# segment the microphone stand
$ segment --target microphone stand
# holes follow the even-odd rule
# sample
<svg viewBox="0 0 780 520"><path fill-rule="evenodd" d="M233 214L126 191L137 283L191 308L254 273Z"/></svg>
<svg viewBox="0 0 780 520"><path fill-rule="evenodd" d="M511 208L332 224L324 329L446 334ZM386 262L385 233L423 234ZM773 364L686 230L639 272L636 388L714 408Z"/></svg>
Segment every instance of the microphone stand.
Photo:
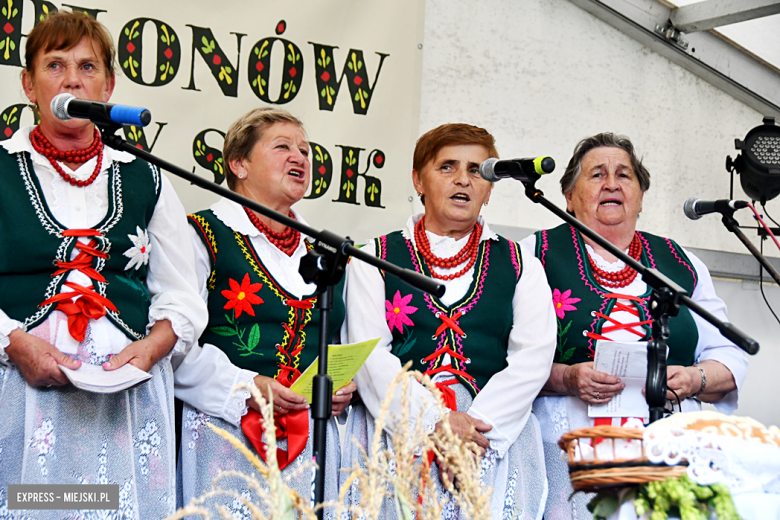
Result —
<svg viewBox="0 0 780 520"><path fill-rule="evenodd" d="M525 194L530 200L543 206L635 270L652 290L650 302L650 313L653 318L652 337L647 346L648 356L648 365L646 383L646 401L649 407L651 423L662 418L666 399L667 387L666 363L667 343L670 335L669 318L678 314L680 304L684 305L717 328L721 334L751 355L758 352L759 344L730 323L722 322L689 297L686 290L657 270L646 267L575 218L559 208L543 196L543 192L535 187L535 183L541 177L535 173L528 173L527 178L520 179L525 187Z"/></svg>
<svg viewBox="0 0 780 520"><path fill-rule="evenodd" d="M754 256L760 264L770 275L779 286L780 284L780 275L767 260L742 232L737 221L733 218L734 208L729 211L722 211L722 221L727 230L735 234L738 238ZM763 229L759 225L759 230Z"/></svg>
<svg viewBox="0 0 780 520"><path fill-rule="evenodd" d="M311 409L314 424L313 445L316 468L312 501L316 505L322 505L324 497L324 479L326 440L326 424L332 413L332 381L327 372L327 358L329 331L328 319L333 305L333 288L340 280L343 275L348 258L352 256L399 278L410 286L441 297L446 289L443 285L417 272L399 267L369 254L354 246L352 239L341 237L327 230L320 231L216 184L131 145L115 134L122 127L114 124L96 124L101 132L104 143L115 149L127 152L161 168L198 186L244 206L314 239L314 246L300 262L299 272L307 283L317 283L318 307L320 311L320 332L318 374L314 376ZM317 510L318 519L323 520L323 507Z"/></svg>

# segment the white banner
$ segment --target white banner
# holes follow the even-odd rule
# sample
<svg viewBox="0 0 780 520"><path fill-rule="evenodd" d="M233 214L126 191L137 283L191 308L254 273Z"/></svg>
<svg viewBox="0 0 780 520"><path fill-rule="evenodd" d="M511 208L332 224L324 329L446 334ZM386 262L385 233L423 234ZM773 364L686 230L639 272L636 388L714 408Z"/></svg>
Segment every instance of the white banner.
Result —
<svg viewBox="0 0 780 520"><path fill-rule="evenodd" d="M1 116L0 139L7 139L20 127L35 122L19 82L27 34L44 14L57 9L84 11L101 21L110 31L117 47L117 86L110 102L150 108L153 121L147 128L125 127L124 136L129 142L179 166L220 183L225 180L221 154L223 135L232 121L256 106L278 105L304 120L312 146L312 181L309 195L295 207L316 227L324 227L343 235L349 234L359 241L401 227L411 211L410 196L414 193L410 179L412 151L418 133L424 0L331 0L316 2L272 0L266 1L232 0L225 2L198 0L117 2L106 0L89 0L88 4L56 4L43 0L4 0L1 13L0 74L5 88L0 95ZM169 174L188 212L204 209L217 198Z"/></svg>

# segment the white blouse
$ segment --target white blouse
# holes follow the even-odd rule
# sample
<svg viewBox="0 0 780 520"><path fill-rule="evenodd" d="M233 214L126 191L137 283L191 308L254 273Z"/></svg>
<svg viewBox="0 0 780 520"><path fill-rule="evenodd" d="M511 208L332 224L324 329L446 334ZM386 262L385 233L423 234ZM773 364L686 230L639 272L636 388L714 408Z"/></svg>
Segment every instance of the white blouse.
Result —
<svg viewBox="0 0 780 520"><path fill-rule="evenodd" d="M207 309L197 297L195 272L192 261L192 248L186 232L187 224L184 209L168 179L161 175L161 192L147 230L151 249L148 259L146 284L151 297L147 333L158 320L169 320L178 339L170 355L184 355L199 337L207 322ZM108 210L108 170L114 161L128 163L136 159L130 154L104 146L101 172L92 184L81 188L71 185L62 178L45 157L33 149L28 136L34 127L25 127L16 132L12 138L1 144L8 153L30 152L33 169L40 183L46 203L56 220L69 228L81 229L94 227L104 219ZM101 357L118 353L132 341L105 316L89 322L86 337L96 355ZM48 327L48 335L53 345L66 354L76 354L80 343L69 335L67 324L67 315L55 309L39 327ZM8 363L5 349L10 343L8 335L17 328L25 329L23 324L10 318L0 308L0 362ZM70 174L78 180L86 180L92 175L97 163L96 156ZM91 285L91 280L78 270L72 270L66 280L83 285ZM68 292L72 290L63 285L61 292ZM78 255L78 249L74 248L72 258ZM88 242L89 238L79 238L83 242Z"/></svg>
<svg viewBox="0 0 780 520"><path fill-rule="evenodd" d="M692 311L691 313L698 330L698 341L694 358L696 363L706 360L714 360L720 362L730 370L738 388L728 393L720 400L713 403L721 412L729 414L736 410L738 403L738 395L747 373L748 362L746 354L734 344L721 335L717 329ZM721 321L728 321L726 304L716 295L709 271L702 261L689 251L683 249L693 265L698 276L698 282L691 296L692 300L699 304ZM600 268L613 272L621 270L625 265L620 259L612 264L603 259L591 246L586 244L587 252ZM647 290L647 285L638 275L631 284L620 289L621 293L634 296L643 295ZM624 330L616 330L602 335L614 341L636 341L636 336ZM692 399L685 399L681 405L683 413L702 409L699 401ZM610 316L621 322L636 322L636 318L623 311L613 312ZM519 243L529 251L536 251L536 235L531 235Z"/></svg>
<svg viewBox="0 0 780 520"><path fill-rule="evenodd" d="M521 432L531 412L531 404L549 376L555 350L556 322L551 293L540 262L522 249L522 274L516 286L512 303L514 320L507 346L507 367L492 376L473 402L467 413L494 426L484 435L490 440L491 446L502 457ZM402 368L400 359L391 353L392 334L385 318L385 286L383 278L377 269L365 263L354 260L348 264L346 289L347 309L347 335L350 343L381 337L379 343L355 378L362 401L374 417L378 415L389 384ZM433 395L419 383L410 386L411 417L415 419L422 414L427 427L431 428L440 420ZM441 300L446 306L455 303L465 295L473 279L475 268L456 279L442 282L447 288ZM427 232L432 252L440 257L450 257L465 246L470 235L457 240ZM404 237L414 242L414 225L423 215L411 216L404 230ZM483 229L480 241L499 239L479 216ZM400 395L395 395L390 406L390 413L400 416ZM436 269L437 273L448 274L460 268ZM376 255L371 241L363 250ZM385 428L392 434L399 425L390 424Z"/></svg>

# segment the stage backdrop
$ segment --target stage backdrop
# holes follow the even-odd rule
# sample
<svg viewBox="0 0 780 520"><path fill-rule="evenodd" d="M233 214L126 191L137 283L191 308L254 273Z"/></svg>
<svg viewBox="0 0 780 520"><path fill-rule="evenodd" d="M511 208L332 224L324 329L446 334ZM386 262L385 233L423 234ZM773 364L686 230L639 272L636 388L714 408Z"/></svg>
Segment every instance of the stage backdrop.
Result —
<svg viewBox="0 0 780 520"><path fill-rule="evenodd" d="M117 45L118 77L112 102L150 108L153 118L148 128L125 127L126 140L188 170L225 185L221 150L225 131L233 120L256 106L280 106L304 120L311 142L312 183L309 195L296 206L311 224L362 240L402 225L411 210L410 196L414 193L410 178L412 150L418 132L424 0L329 0L317 2L281 0L220 2L201 0L115 2L103 0L63 4L40 0L4 0L0 49L0 80L5 87L0 94L0 139L8 139L20 126L33 124L34 118L20 84L26 35L46 13L59 9L84 11L107 26ZM169 175L188 212L206 208L216 197Z"/></svg>

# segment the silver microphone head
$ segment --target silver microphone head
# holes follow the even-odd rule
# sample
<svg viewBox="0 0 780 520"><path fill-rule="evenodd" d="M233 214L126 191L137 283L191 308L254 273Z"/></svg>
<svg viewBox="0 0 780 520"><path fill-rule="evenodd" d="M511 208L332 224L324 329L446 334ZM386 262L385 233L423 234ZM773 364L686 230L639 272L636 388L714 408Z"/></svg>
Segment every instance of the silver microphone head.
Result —
<svg viewBox="0 0 780 520"><path fill-rule="evenodd" d="M696 213L695 208L696 203L700 200L696 197L691 197L685 201L683 208L685 214L689 219L694 220L700 219L702 216Z"/></svg>
<svg viewBox="0 0 780 520"><path fill-rule="evenodd" d="M51 102L51 110L54 116L59 119L65 121L72 119L67 112L67 106L70 100L75 98L75 96L69 93L63 93L54 97Z"/></svg>
<svg viewBox="0 0 780 520"><path fill-rule="evenodd" d="M495 174L494 169L495 164L499 159L497 158L489 158L480 164L479 171L482 178L488 181L493 182L497 182L500 178Z"/></svg>

